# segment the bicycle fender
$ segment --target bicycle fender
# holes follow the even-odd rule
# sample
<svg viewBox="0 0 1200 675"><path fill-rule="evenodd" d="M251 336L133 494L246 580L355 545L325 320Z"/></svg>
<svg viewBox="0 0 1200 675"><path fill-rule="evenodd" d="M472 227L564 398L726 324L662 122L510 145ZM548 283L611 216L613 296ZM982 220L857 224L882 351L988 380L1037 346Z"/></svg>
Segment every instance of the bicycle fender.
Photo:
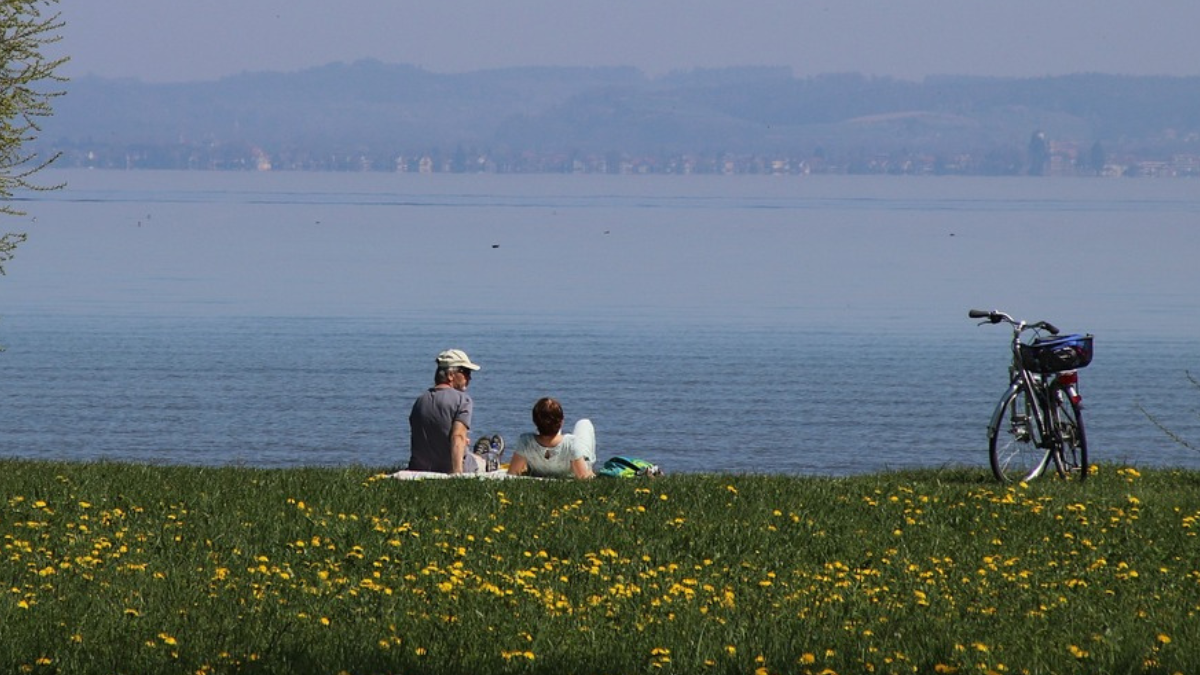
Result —
<svg viewBox="0 0 1200 675"><path fill-rule="evenodd" d="M994 410L988 426L989 437L993 436L997 433L1006 405L1021 387L1021 383L1015 380L1000 398Z"/></svg>

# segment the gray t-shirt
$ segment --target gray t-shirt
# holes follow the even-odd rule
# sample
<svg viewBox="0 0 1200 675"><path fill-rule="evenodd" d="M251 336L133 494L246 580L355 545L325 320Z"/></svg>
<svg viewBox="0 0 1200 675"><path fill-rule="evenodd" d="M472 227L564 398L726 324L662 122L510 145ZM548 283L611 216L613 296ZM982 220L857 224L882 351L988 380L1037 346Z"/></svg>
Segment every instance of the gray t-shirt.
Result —
<svg viewBox="0 0 1200 675"><path fill-rule="evenodd" d="M467 393L451 387L434 387L421 394L414 403L409 419L411 435L411 453L408 470L451 473L451 432L454 421L458 421L470 429L473 401Z"/></svg>

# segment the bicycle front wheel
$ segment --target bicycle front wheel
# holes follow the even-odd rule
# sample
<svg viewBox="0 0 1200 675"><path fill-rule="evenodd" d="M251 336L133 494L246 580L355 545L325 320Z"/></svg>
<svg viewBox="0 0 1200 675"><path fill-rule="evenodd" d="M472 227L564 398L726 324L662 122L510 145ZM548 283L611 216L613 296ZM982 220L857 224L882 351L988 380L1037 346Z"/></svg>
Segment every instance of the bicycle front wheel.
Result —
<svg viewBox="0 0 1200 675"><path fill-rule="evenodd" d="M1061 451L1056 461L1059 474L1065 478L1077 478L1082 481L1087 478L1089 467L1087 441L1079 404L1067 398L1066 393L1059 389L1055 397L1056 404L1054 413L1057 424Z"/></svg>
<svg viewBox="0 0 1200 675"><path fill-rule="evenodd" d="M1040 433L1033 408L1034 403L1023 388L1019 387L1008 392L999 405L989 428L989 458L994 475L1000 482L1011 482L1030 481L1042 475L1051 460L1051 453L1039 445Z"/></svg>

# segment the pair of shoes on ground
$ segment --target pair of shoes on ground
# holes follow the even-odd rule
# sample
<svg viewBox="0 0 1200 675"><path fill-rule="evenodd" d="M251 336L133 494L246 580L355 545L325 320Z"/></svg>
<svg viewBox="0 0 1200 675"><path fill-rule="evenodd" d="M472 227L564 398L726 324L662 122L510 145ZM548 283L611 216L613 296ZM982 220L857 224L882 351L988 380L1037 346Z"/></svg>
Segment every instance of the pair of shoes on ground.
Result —
<svg viewBox="0 0 1200 675"><path fill-rule="evenodd" d="M485 471L492 472L499 469L504 449L504 442L501 436L497 434L490 437L482 437L475 444L473 450L475 454L482 456L485 460Z"/></svg>

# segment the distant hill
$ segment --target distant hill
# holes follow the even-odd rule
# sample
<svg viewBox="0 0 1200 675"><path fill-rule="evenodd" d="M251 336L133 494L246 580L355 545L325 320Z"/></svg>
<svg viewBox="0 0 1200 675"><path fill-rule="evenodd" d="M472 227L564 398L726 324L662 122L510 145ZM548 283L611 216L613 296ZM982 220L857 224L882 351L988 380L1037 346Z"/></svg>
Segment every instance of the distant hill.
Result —
<svg viewBox="0 0 1200 675"><path fill-rule="evenodd" d="M844 167L886 155L928 156L945 166L961 156L992 157L999 172L1019 170L1035 131L1055 143L1146 155L1200 154L1200 78L1133 77L1092 74L1026 79L942 77L916 82L843 74L796 79L787 68L737 68L681 72L653 79L632 68L512 68L460 74L434 74L412 66L363 61L287 73L248 73L211 82L156 84L86 77L70 82L40 137L40 151L63 150L65 165L194 168L355 168L416 170L423 158L440 170L563 170L584 161L612 168L633 158L656 157L660 163L678 162L680 156L707 158L712 167L723 157L789 158Z"/></svg>

